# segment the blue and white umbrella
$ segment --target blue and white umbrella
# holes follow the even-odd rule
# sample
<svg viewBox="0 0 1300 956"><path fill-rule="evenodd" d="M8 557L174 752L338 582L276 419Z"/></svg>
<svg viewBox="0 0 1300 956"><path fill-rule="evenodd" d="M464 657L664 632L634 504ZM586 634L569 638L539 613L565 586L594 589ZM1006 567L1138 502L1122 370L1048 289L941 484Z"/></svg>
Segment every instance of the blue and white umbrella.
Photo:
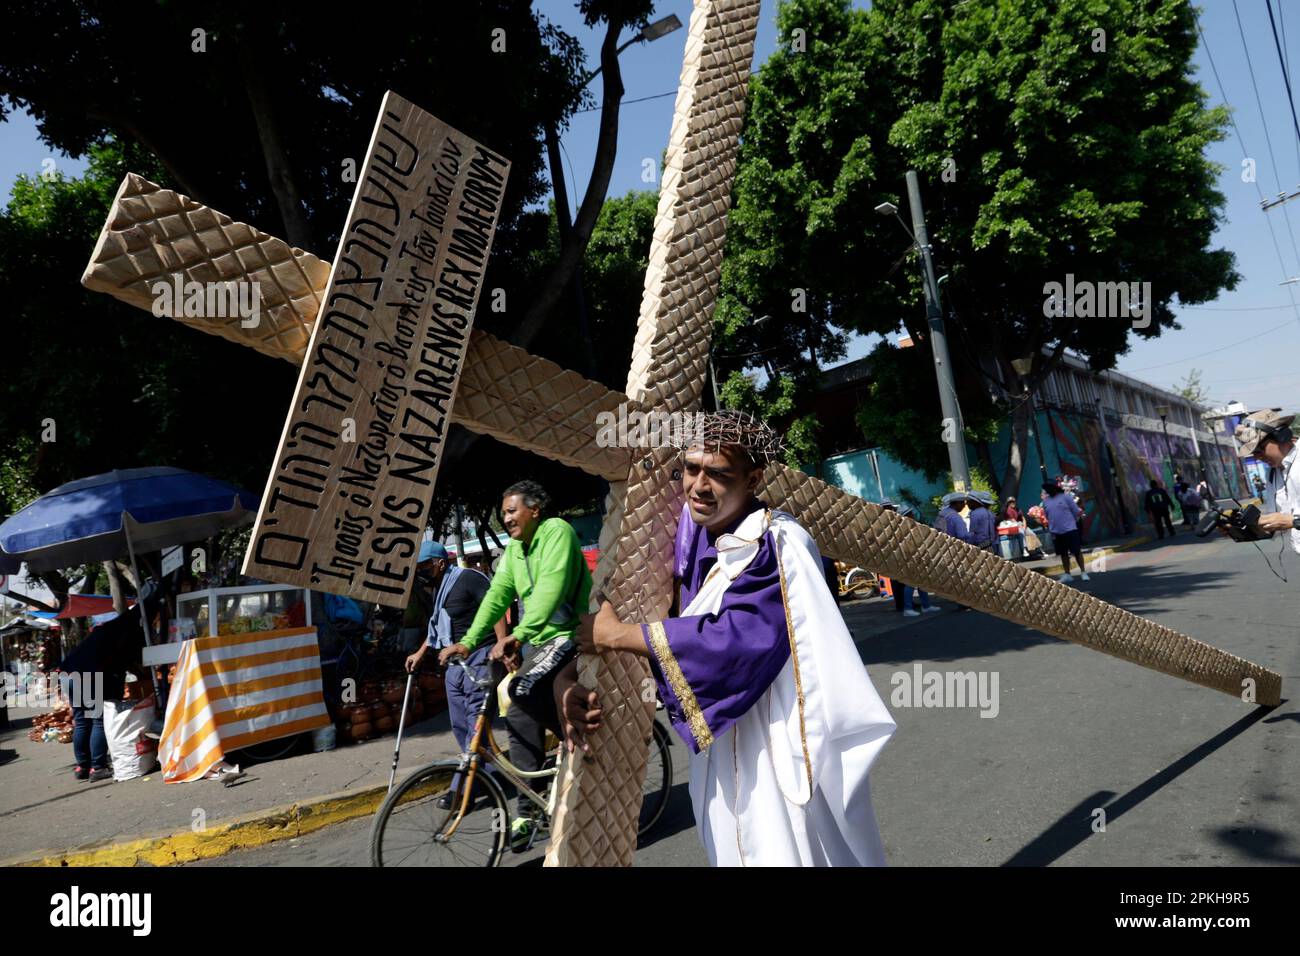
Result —
<svg viewBox="0 0 1300 956"><path fill-rule="evenodd" d="M210 477L171 467L151 467L115 471L67 483L50 491L0 524L0 561L22 561L32 574L127 556L135 567L136 555L207 538L222 529L249 523L255 518L259 499L245 490Z"/></svg>

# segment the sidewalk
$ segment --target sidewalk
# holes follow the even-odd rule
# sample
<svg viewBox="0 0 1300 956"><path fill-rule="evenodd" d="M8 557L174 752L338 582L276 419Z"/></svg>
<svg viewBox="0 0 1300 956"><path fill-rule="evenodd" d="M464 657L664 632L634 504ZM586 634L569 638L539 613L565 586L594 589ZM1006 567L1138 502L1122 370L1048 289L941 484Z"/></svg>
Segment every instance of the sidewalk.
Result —
<svg viewBox="0 0 1300 956"><path fill-rule="evenodd" d="M32 742L27 738L32 716L43 711L11 709L9 727L0 732L0 822L1 865L42 862L47 865L138 864L160 865L205 857L300 835L328 824L372 814L385 796L396 737L392 735L318 754L308 752L272 762L247 766L248 776L228 788L215 781L164 785L160 772L130 781L90 783L74 780L72 745ZM399 778L422 764L458 752L445 713L410 726L403 738Z"/></svg>
<svg viewBox="0 0 1300 956"><path fill-rule="evenodd" d="M72 746L55 743L34 743L26 738L32 717L41 711L13 709L9 727L0 733L0 841L5 858L0 865L41 863L45 865L166 865L206 858L299 836L328 825L373 814L385 796L395 740L393 735L319 754L307 753L247 768L249 776L228 788L214 781L164 785L160 772L133 781L89 784L72 778ZM940 614L908 619L895 611L892 599L876 597L843 602L840 608L857 642L925 621L943 619ZM445 713L410 726L403 738L399 778L422 764L457 753ZM1145 545L1152 539L1142 534L1090 544L1084 550L1090 564L1099 549L1111 553ZM1060 560L1052 555L1023 565L1046 574L1060 575ZM947 610L951 603L932 596L933 604Z"/></svg>

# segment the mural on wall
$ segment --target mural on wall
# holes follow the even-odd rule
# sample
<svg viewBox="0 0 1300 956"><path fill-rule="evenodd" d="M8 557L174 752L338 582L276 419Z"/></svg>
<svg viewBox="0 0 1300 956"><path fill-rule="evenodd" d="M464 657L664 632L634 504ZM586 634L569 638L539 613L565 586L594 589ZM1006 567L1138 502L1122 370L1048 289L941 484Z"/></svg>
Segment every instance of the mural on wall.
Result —
<svg viewBox="0 0 1300 956"><path fill-rule="evenodd" d="M1231 449L1217 444L1200 442L1199 453L1191 438L1170 434L1167 445L1164 433L1111 424L1108 433L1115 458L1115 468L1120 480L1124 510L1134 531L1150 523L1142 505L1151 480L1159 480L1166 489L1172 488L1174 472L1193 485L1204 478L1217 496L1243 496L1245 492ZM1079 497L1087 515L1084 532L1088 540L1123 535L1125 522L1112 478L1098 419L1052 410L1050 435L1059 461L1058 473L1079 476L1083 485Z"/></svg>
<svg viewBox="0 0 1300 956"><path fill-rule="evenodd" d="M1150 532L1150 521L1142 506L1152 478L1171 488L1170 449L1175 470L1193 485L1204 477L1217 497L1248 497L1232 448L1208 442L1200 442L1199 455L1190 437L1169 434L1168 450L1163 432L1125 426L1110 418L1108 432L1123 501L1117 494L1099 420L1090 416L1053 409L1037 411L1036 424L1049 477L1068 475L1080 480L1077 494L1085 512L1084 529L1086 542L1121 536L1131 532ZM888 497L898 503L919 506L927 519L933 515L929 499L946 491L945 480L930 481L922 474L906 468L880 449L865 449L827 458L816 471L808 465L803 469L850 493L874 502ZM1035 441L1028 441L1019 498L1022 508L1039 503L1042 477ZM1006 463L1010 426L1005 422L991 450L994 462ZM968 450L972 462L977 460L974 449ZM1177 506L1173 516L1176 522L1181 516Z"/></svg>

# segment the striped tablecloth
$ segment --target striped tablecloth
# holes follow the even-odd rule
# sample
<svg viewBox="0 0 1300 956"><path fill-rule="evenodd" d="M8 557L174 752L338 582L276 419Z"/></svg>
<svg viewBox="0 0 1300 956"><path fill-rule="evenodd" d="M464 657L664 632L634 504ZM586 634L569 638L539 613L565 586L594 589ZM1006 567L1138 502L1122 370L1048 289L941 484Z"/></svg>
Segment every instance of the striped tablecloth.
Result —
<svg viewBox="0 0 1300 956"><path fill-rule="evenodd" d="M327 726L329 718L323 698L317 634L315 628L298 628L186 640L181 650L169 696L163 733L159 747L165 783L199 780L231 750Z"/></svg>

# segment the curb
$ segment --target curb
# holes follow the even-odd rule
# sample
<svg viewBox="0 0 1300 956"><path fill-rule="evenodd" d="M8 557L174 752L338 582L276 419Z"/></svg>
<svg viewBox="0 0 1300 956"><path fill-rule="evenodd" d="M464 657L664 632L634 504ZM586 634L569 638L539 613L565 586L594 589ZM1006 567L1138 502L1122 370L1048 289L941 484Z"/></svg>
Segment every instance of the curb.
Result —
<svg viewBox="0 0 1300 956"><path fill-rule="evenodd" d="M346 791L246 814L197 831L183 830L104 844L93 844L57 853L46 851L33 856L1 861L0 866L55 867L122 866L167 866L207 859L303 836L331 825L373 814L387 795L388 785L380 784L357 791Z"/></svg>
<svg viewBox="0 0 1300 956"><path fill-rule="evenodd" d="M1085 556L1099 552L1106 554L1128 550L1149 543L1154 540L1150 535L1144 535L1113 545L1104 545L1085 551ZM1053 567L1034 569L1047 576L1058 577L1065 573L1058 562Z"/></svg>

